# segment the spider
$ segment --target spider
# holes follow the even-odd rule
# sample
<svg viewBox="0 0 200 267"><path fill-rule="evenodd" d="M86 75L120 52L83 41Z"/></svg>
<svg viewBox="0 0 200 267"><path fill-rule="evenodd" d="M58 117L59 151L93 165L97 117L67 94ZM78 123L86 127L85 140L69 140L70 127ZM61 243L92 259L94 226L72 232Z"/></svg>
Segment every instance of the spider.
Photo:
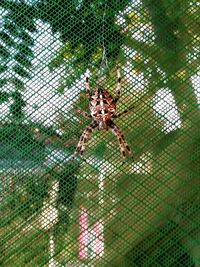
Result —
<svg viewBox="0 0 200 267"><path fill-rule="evenodd" d="M132 107L128 110L125 110L120 113L116 113L116 105L120 97L121 91L121 77L120 72L121 71L117 70L117 80L116 93L115 97L112 97L109 92L105 89L100 87L95 90L93 95L91 94L89 82L90 72L87 68L86 75L85 86L86 92L90 102L89 108L91 113L89 114L79 109L77 111L87 118L93 118L93 121L86 127L81 136L73 156L73 160L78 152L82 155L84 154L89 135L96 129L102 130L106 130L111 129L114 135L116 135L119 143L121 154L123 158L123 164L125 161L126 151L133 157L132 151L126 141L122 132L118 126L113 122L113 119L118 118L129 111Z"/></svg>

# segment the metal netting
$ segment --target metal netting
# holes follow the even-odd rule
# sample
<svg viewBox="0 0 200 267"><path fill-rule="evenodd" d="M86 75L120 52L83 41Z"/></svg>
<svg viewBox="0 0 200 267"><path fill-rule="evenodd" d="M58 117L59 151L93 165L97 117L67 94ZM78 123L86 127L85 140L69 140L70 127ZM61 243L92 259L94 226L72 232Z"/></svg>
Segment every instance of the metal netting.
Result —
<svg viewBox="0 0 200 267"><path fill-rule="evenodd" d="M199 2L194 0L35 0L0 0L0 206L0 266L60 266L95 266L180 267L200 267L200 175L199 44Z"/></svg>

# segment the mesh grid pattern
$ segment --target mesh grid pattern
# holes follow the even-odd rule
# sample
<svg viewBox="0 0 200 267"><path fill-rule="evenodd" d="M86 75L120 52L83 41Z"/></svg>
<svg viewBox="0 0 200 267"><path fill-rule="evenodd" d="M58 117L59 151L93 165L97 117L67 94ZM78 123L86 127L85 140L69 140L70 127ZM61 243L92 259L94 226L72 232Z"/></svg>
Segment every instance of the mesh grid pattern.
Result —
<svg viewBox="0 0 200 267"><path fill-rule="evenodd" d="M136 0L23 0L0 0L0 204L0 266L40 266L59 267L69 266L168 267L200 267L200 170L199 49L199 2L192 0ZM86 92L87 73L90 73L89 82L91 94L98 88L105 88L114 99L118 82L121 82L121 94L117 106L117 113L126 112L115 120L116 125L120 128L134 156L133 160L127 152L124 165L117 138L110 130L94 130L89 136L84 155L77 154L73 157L82 133L93 119L84 117L81 113L90 114L88 94ZM119 70L121 74L121 79L116 75Z"/></svg>

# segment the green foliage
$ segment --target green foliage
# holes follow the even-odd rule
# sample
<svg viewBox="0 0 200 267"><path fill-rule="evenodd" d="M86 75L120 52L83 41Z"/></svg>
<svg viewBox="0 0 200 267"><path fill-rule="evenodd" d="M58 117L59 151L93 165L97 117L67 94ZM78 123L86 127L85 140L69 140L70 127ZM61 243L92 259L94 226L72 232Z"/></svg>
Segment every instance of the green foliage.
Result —
<svg viewBox="0 0 200 267"><path fill-rule="evenodd" d="M2 103L7 101L9 97L9 94L5 92L0 92L0 104L2 104Z"/></svg>
<svg viewBox="0 0 200 267"><path fill-rule="evenodd" d="M4 65L5 66L0 65L0 74L8 69L8 67Z"/></svg>
<svg viewBox="0 0 200 267"><path fill-rule="evenodd" d="M22 218L27 219L33 215L38 213L42 207L43 205L44 198L47 197L48 189L48 183L44 176L42 177L38 177L35 175L28 175L21 177L15 176L13 179L13 193L11 197L10 196L6 199L5 204L6 202L5 208L4 206L5 211L10 208L12 211L12 215L16 214ZM8 217L8 220L5 220L1 225L7 224L10 222Z"/></svg>
<svg viewBox="0 0 200 267"><path fill-rule="evenodd" d="M167 10L162 0L160 0L156 1L156 6L155 4L155 0L143 0L143 1L146 5L148 8L154 28L156 37L156 42L160 45L167 49L174 51L175 48L176 50L177 44L177 37L174 32L178 29L180 21L179 22L179 17L177 16L173 18L171 17L167 14ZM177 8L177 12L180 7L178 4Z"/></svg>
<svg viewBox="0 0 200 267"><path fill-rule="evenodd" d="M0 33L0 39L9 47L14 47L15 46L15 42L14 41L7 33L1 32Z"/></svg>
<svg viewBox="0 0 200 267"><path fill-rule="evenodd" d="M0 158L2 159L6 157L6 158L14 160L14 159L21 160L33 160L36 164L40 162L45 156L45 149L43 144L39 141L33 137L31 130L32 129L25 125L19 125L12 123L13 124L1 125L0 130L0 139L2 150L1 148L0 154ZM18 112L14 110L13 110L13 112ZM19 105L20 107L20 102Z"/></svg>
<svg viewBox="0 0 200 267"><path fill-rule="evenodd" d="M194 263L191 257L187 251L179 241L178 236L178 232L177 225L170 221L164 225L154 232L154 234L150 236L146 239L140 244L130 251L129 252L124 259L123 265L124 267L133 266L141 267L143 266L147 267L156 266L163 266L167 267L171 266L194 267ZM156 246L151 247L151 243L156 243Z"/></svg>
<svg viewBox="0 0 200 267"><path fill-rule="evenodd" d="M32 51L27 44L23 42L24 43L17 44L17 50L22 54L28 58L33 58L34 56L33 52Z"/></svg>
<svg viewBox="0 0 200 267"><path fill-rule="evenodd" d="M24 54L20 53L19 53L15 55L14 58L19 63L24 67L26 68L30 68L32 66L31 63L30 59L27 58ZM21 76L23 76L22 74Z"/></svg>
<svg viewBox="0 0 200 267"><path fill-rule="evenodd" d="M6 49L7 48L1 45L0 46L0 56L3 60L7 60L9 57L10 56L8 50Z"/></svg>
<svg viewBox="0 0 200 267"><path fill-rule="evenodd" d="M33 54L30 48L34 43L33 37L29 34L36 31L34 17L35 15L34 8L24 3L13 3L5 1L1 1L0 6L7 9L8 13L3 17L3 28L0 33L1 44L0 47L0 58L1 60L0 73L3 74L4 79L1 80L2 93L4 93L4 86L8 84L14 85L16 91L14 94L10 94L14 101L14 104L11 105L10 110L13 119L23 119L23 107L25 106L25 102L22 99L20 92L24 87L24 79L30 79L30 75L29 70L32 66L31 61L33 58ZM12 64L12 70L15 74L15 77L10 78L10 75L8 71L8 66L13 59L16 64ZM6 97L4 101L7 101ZM10 72L10 66L9 69Z"/></svg>
<svg viewBox="0 0 200 267"><path fill-rule="evenodd" d="M74 162L67 164L67 165L64 169L64 170L58 173L56 178L58 179L60 187L59 186L59 191L58 204L59 204L63 205L69 209L72 207L74 197L77 184L77 179L76 175L78 174L79 166L79 164L75 162Z"/></svg>
<svg viewBox="0 0 200 267"><path fill-rule="evenodd" d="M83 55L82 59L85 63L89 63L93 54L102 42L105 42L105 47L108 59L115 58L119 52L119 49L122 43L123 38L118 28L116 27L115 22L116 15L125 8L129 1L110 1L106 0L102 1L90 1L86 0L79 4L75 1L71 2L69 6L69 1L54 1L53 0L46 2L42 2L38 5L39 15L37 15L45 21L49 22L52 27L53 32L59 32L61 35L62 42L69 42L73 53L77 47L82 46ZM104 32L102 32L102 27L104 27ZM106 16L103 15L106 10ZM102 26L104 22L106 26Z"/></svg>
<svg viewBox="0 0 200 267"><path fill-rule="evenodd" d="M102 61L103 48L104 46L106 59L107 58L109 67L113 67L116 63L118 57L121 52L121 48L124 42L125 36L121 31L120 27L116 23L116 17L120 11L123 11L130 1L129 0L117 1L110 1L106 0L100 1L91 1L85 0L79 4L75 1L69 5L68 1L50 1L39 4L39 16L45 21L49 22L52 27L53 32L59 32L64 45L61 49L59 55L55 57L55 58L50 65L50 69L53 69L65 63L66 70L70 69L71 75L68 75L64 83L67 86L71 86L80 76L86 69L89 65L98 69L101 67ZM60 17L56 15L60 13Z"/></svg>
<svg viewBox="0 0 200 267"><path fill-rule="evenodd" d="M100 158L98 159L103 159L104 155L106 151L106 143L104 142L99 142L101 143L97 144L94 150L94 153L95 157Z"/></svg>
<svg viewBox="0 0 200 267"><path fill-rule="evenodd" d="M70 213L74 203L75 194L77 189L78 179L77 181L77 176L79 172L80 168L80 164L76 161L72 162L68 162L64 168L60 171L54 171L54 178L59 182L59 186L58 197L56 201L56 205L59 211L59 221L57 225L55 226L54 231L55 235L59 238L64 238L63 234L66 233L66 228L69 226L70 222ZM58 236L61 234L61 237Z"/></svg>
<svg viewBox="0 0 200 267"><path fill-rule="evenodd" d="M11 95L14 101L14 103L10 105L10 111L12 115L16 118L22 118L23 116L23 107L25 107L25 102L22 98L21 94L20 93L16 91L16 92L11 93Z"/></svg>
<svg viewBox="0 0 200 267"><path fill-rule="evenodd" d="M17 65L13 68L15 72L15 73L19 75L24 78L30 78L30 76L26 70L24 70L24 68L19 65Z"/></svg>

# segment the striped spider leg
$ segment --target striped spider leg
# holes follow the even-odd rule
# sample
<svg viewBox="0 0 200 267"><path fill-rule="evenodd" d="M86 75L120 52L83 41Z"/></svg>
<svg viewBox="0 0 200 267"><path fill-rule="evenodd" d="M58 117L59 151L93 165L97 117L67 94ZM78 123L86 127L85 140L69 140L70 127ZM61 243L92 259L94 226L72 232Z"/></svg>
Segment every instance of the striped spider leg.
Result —
<svg viewBox="0 0 200 267"><path fill-rule="evenodd" d="M114 99L115 103L116 104L120 97L121 93L121 75L119 69L117 71L117 84L116 91L116 95Z"/></svg>
<svg viewBox="0 0 200 267"><path fill-rule="evenodd" d="M133 157L132 151L126 141L122 132L118 126L114 123L112 119L118 118L127 113L132 107L128 110L125 110L120 113L116 113L116 104L120 98L121 90L121 77L120 72L121 71L117 70L117 81L116 92L115 97L112 97L109 92L105 89L101 87L95 89L94 93L91 95L89 81L90 73L88 69L86 72L85 87L90 103L90 114L80 110L77 111L87 118L93 118L93 121L86 127L81 136L73 156L74 160L76 153L80 152L81 155L83 155L85 151L87 142L90 134L96 129L101 130L106 130L111 129L113 133L117 137L120 148L121 154L123 158L123 163L125 160L126 151Z"/></svg>
<svg viewBox="0 0 200 267"><path fill-rule="evenodd" d="M82 134L78 143L76 147L76 149L72 158L74 160L76 157L76 155L79 151L81 155L83 155L85 150L86 144L89 136L95 128L97 128L98 125L96 121L92 121L85 129ZM90 73L89 69L86 70L85 79L85 87L87 95L90 101L90 88L89 81ZM92 118L92 115L80 109L75 110L84 117L88 119Z"/></svg>
<svg viewBox="0 0 200 267"><path fill-rule="evenodd" d="M111 120L110 127L114 135L115 134L117 137L120 148L121 154L123 158L123 164L125 161L125 156L126 156L125 152L127 151L132 158L133 160L133 154L130 148L130 147L126 141L122 132L118 126L112 121Z"/></svg>
<svg viewBox="0 0 200 267"><path fill-rule="evenodd" d="M73 160L74 159L77 152L80 152L81 155L83 155L85 151L87 141L89 136L92 132L94 130L98 127L98 123L96 121L92 121L85 129L82 134L79 141L74 154L73 156Z"/></svg>

